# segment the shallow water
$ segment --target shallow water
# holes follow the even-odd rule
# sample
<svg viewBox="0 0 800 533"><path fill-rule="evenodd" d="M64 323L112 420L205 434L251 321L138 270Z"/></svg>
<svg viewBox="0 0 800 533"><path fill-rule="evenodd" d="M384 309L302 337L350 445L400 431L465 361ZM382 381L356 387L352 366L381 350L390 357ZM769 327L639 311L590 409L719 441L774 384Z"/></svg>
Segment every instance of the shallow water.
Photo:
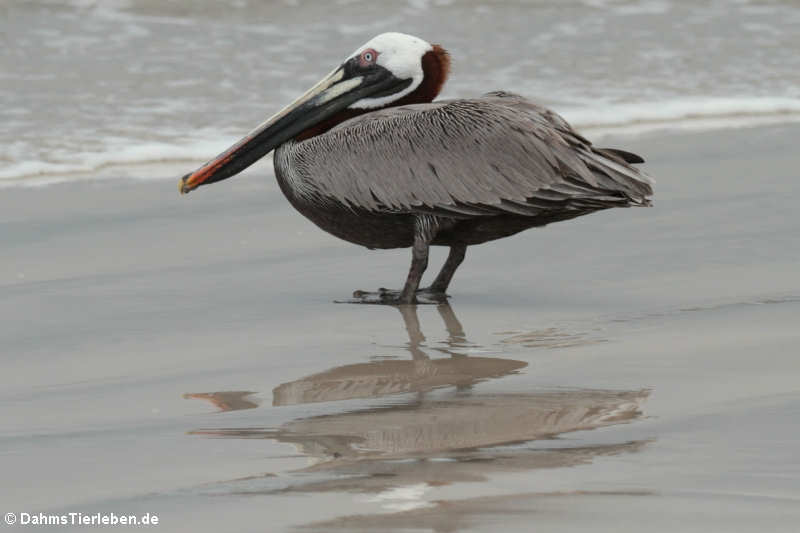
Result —
<svg viewBox="0 0 800 533"><path fill-rule="evenodd" d="M800 513L798 348L800 225L795 126L644 137L608 142L643 154L658 182L654 208L606 211L471 249L452 286L450 307L398 308L333 304L353 291L398 283L407 268L407 250L370 252L330 238L294 212L280 194L265 164L250 173L180 198L172 182L98 181L4 190L0 198L0 345L2 349L0 452L3 512L156 513L164 530L235 531L295 529L479 531L546 529L616 531L796 531ZM431 270L444 258L437 249Z"/></svg>
<svg viewBox="0 0 800 533"><path fill-rule="evenodd" d="M190 161L206 161L306 90L369 38L382 31L404 31L444 45L453 55L452 76L444 91L444 97L472 97L498 88L517 92L552 106L578 126L598 131L685 127L705 128L800 119L800 4L777 1L584 0L486 1L428 1L376 2L357 0L313 2L235 0L215 1L106 0L3 1L0 28L0 123L0 184L30 184L98 177L170 178ZM151 165L163 161L184 162L180 168Z"/></svg>

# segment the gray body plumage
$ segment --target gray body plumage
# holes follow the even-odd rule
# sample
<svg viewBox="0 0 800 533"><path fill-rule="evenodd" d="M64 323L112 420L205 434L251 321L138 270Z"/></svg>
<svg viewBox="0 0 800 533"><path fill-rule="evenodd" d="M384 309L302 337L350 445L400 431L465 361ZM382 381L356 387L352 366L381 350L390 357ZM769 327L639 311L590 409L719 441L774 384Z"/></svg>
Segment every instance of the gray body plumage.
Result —
<svg viewBox="0 0 800 533"><path fill-rule="evenodd" d="M297 209L324 230L340 238L371 248L409 247L420 234L433 245L472 245L507 236L525 229L575 217L607 208L650 205L651 179L625 161L638 157L625 152L595 148L560 116L517 95L498 92L483 97L386 108L355 117L322 134L300 141L289 141L278 148L274 158L275 172L282 191Z"/></svg>

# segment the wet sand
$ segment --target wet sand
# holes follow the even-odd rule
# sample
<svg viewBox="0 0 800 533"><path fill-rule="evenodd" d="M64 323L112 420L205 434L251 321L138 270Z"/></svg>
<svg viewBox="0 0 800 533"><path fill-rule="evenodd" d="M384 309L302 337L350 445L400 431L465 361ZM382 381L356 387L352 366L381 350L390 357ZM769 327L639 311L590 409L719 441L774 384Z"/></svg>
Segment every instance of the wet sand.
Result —
<svg viewBox="0 0 800 533"><path fill-rule="evenodd" d="M471 249L451 288L450 306L404 309L331 303L357 290L400 284L408 265L408 251L368 251L331 238L295 213L278 191L268 165L181 198L173 181L99 181L0 191L0 346L2 350L0 449L3 512L156 513L165 531L347 530L528 531L534 528L563 531L796 531L800 522L800 347L800 203L798 125L700 133L658 134L601 143L643 153L657 182L654 208L606 211ZM436 250L431 271L444 259L444 250Z"/></svg>

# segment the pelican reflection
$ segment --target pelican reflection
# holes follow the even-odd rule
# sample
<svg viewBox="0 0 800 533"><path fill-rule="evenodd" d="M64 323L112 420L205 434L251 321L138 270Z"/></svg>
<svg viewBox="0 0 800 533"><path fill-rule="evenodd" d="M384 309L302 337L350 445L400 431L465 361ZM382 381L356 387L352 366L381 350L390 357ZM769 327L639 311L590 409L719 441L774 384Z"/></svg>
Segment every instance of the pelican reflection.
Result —
<svg viewBox="0 0 800 533"><path fill-rule="evenodd" d="M411 360L381 360L340 366L290 382L279 385L273 391L273 405L277 406L351 399L377 397L392 394L429 391L436 388L451 386L464 388L486 379L505 376L527 366L526 362L494 357L473 357L462 353L464 349L473 346L467 341L463 328L450 305L445 303L437 306L437 310L445 325L448 335L443 348L435 349L450 356L445 358L432 358L423 351L425 340L415 306L398 306L409 340L405 347L411 355Z"/></svg>
<svg viewBox="0 0 800 533"><path fill-rule="evenodd" d="M412 355L409 360L391 359L344 365L279 385L273 389L273 405L278 406L363 398L371 398L400 393L422 393L438 388L452 386L463 389L483 380L505 376L525 367L527 363L522 361L492 357L480 357L468 356L462 352L475 346L468 342L462 326L450 305L445 303L437 306L437 311L444 323L447 336L442 345L433 349L450 357L431 358L423 350L426 340L421 328L416 306L398 306L409 340L404 347ZM218 391L183 394L183 398L208 400L222 412L255 408L261 403L255 391Z"/></svg>
<svg viewBox="0 0 800 533"><path fill-rule="evenodd" d="M257 393L251 391L217 391L219 392L199 393L187 393L183 394L183 398L188 399L200 399L207 400L222 412L249 409L255 408L259 406L259 401L251 396Z"/></svg>
<svg viewBox="0 0 800 533"><path fill-rule="evenodd" d="M561 434L630 422L641 416L641 406L648 396L650 391L571 390L521 393L474 394L466 397L426 398L409 403L291 420L276 429L252 428L228 428L195 430L192 434L234 438L267 438L296 445L301 452L330 463L352 462L367 459L384 460L433 457L444 453L474 457L481 454L475 450L557 437Z"/></svg>
<svg viewBox="0 0 800 533"><path fill-rule="evenodd" d="M415 306L399 307L409 338L406 348L412 357L407 360L383 360L341 366L280 385L273 390L273 405L278 406L359 398L373 398L390 394L416 392L391 402L353 410L352 404L343 404L342 411L316 416L304 416L286 421L278 427L200 428L191 434L226 438L269 439L295 445L300 452L316 461L301 471L337 474L334 478L298 485L297 490L345 490L366 491L392 485L422 482L432 485L460 481L478 481L495 472L571 466L591 462L595 457L636 452L645 442L623 440L609 444L551 448L533 444L566 434L632 422L642 416L642 405L650 394L648 390L549 389L484 391L478 387L467 394L454 395L433 391L444 386L468 387L482 380L504 377L526 366L526 362L490 357L472 357L463 352L473 347L449 304L436 307L448 333L442 348L435 348L448 356L430 358Z"/></svg>

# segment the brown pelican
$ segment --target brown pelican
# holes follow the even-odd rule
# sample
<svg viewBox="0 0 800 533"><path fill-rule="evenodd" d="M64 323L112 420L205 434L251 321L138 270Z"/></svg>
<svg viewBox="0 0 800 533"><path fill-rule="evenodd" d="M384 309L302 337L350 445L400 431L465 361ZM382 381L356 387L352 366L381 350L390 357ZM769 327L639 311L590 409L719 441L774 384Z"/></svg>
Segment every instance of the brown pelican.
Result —
<svg viewBox="0 0 800 533"><path fill-rule="evenodd" d="M371 249L412 248L412 264L403 291L380 290L379 301L386 303L414 303L428 262L429 245L450 246L449 256L426 294L443 296L468 246L509 236L529 228L565 220L607 208L650 205L651 179L630 164L644 162L641 157L621 150L596 148L557 114L515 94L494 91L478 98L433 102L448 76L450 61L447 51L413 36L387 32L370 40L307 92L214 159L181 179L180 190L184 194L200 186L232 177L275 149L274 168L280 188L294 207L322 229L338 237Z"/></svg>

